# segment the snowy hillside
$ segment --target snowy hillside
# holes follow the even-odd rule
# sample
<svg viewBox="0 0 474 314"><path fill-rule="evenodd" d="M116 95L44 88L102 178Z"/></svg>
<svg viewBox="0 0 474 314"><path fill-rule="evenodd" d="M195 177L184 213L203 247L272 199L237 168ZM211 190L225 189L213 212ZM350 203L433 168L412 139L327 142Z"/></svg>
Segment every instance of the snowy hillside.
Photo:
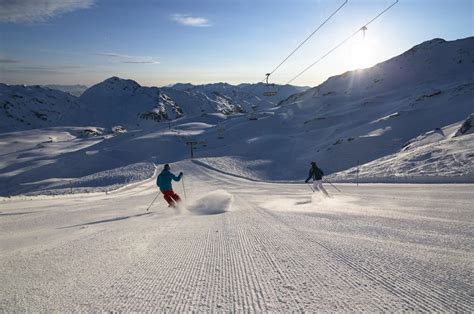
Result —
<svg viewBox="0 0 474 314"><path fill-rule="evenodd" d="M443 128L455 123L460 123L474 111L474 37L450 42L437 39L420 44L401 55L379 64L371 68L349 72L331 78L319 86L293 97L282 103L278 114L287 116L291 122L287 128L289 132L299 131L302 138L313 138L301 160L317 159L323 167L331 172L342 170L399 152L408 141L434 129Z"/></svg>
<svg viewBox="0 0 474 314"><path fill-rule="evenodd" d="M182 116L183 112L179 105L168 96L155 87L151 88L143 87L134 81L120 79L116 77L112 77L88 89L79 97L82 107L76 114L78 121L88 121L89 124L110 127L118 124L124 125L128 128L138 125L140 122L148 120L158 122L170 119L175 119Z"/></svg>
<svg viewBox="0 0 474 314"><path fill-rule="evenodd" d="M87 88L87 86L83 85L75 84L77 85L62 85L53 84L49 85L45 85L42 87L58 90L69 93L70 94L74 96L79 97Z"/></svg>
<svg viewBox="0 0 474 314"><path fill-rule="evenodd" d="M310 160L316 160L325 173L336 180L355 181L354 168L359 164L361 181L369 182L474 182L472 158L473 138L469 130L458 136L451 136L474 111L474 37L448 42L437 39L420 44L401 55L368 69L354 71L330 78L324 83L303 93L295 94L275 105L259 108L253 116L247 113L235 113L236 99L246 98L237 92L232 99L234 87L223 84L198 86L182 85L171 88L142 87L134 81L111 78L89 89L78 99L55 90L73 105L67 119L61 118L65 126L38 130L4 129L0 137L0 195L48 193L66 193L68 185L78 191L108 190L107 185L116 187L128 181L117 173L130 173L129 169L139 169L140 175L129 177L128 183L153 175L153 167L145 166L180 161L190 157L189 142L193 142L193 155L201 165L226 173L259 180L299 181L306 179ZM118 124L125 126L128 132L111 130ZM112 180L103 179L110 175Z"/></svg>
<svg viewBox="0 0 474 314"><path fill-rule="evenodd" d="M308 87L301 87L289 85L283 85L271 84L267 85L263 83L253 84L241 84L236 86L224 83L200 85L184 84L179 83L172 86L172 89L184 91L192 95L204 95L211 100L218 100L219 97L224 97L232 100L234 103L239 105L245 112L252 112L255 106L257 111L269 109L277 105L280 101L284 100L290 96L304 91L308 89ZM273 91L278 92L273 96L263 96L264 91Z"/></svg>
<svg viewBox="0 0 474 314"><path fill-rule="evenodd" d="M127 126L128 128L152 126L159 122L175 120L184 116L190 117L214 112L228 114L248 112L252 110L252 106L272 107L290 95L306 89L292 86L285 86L279 94L265 100L259 91L264 87L250 84L245 88L224 83L195 86L184 84L178 84L172 87L143 87L131 80L126 80L116 77L112 77L86 90L79 99L84 105L80 112L75 115L81 117L80 120L87 120L90 124L108 127L118 124ZM148 123L153 120L155 123Z"/></svg>
<svg viewBox="0 0 474 314"><path fill-rule="evenodd" d="M352 168L335 174L329 178L339 182L378 182L404 182L415 183L446 182L474 182L474 136L472 127L468 128L469 122L473 119L472 115L462 123L458 123L442 128L438 128L421 135L410 141L398 152L370 162L359 167L359 172L357 176L357 167Z"/></svg>
<svg viewBox="0 0 474 314"><path fill-rule="evenodd" d="M403 54L371 68L349 72L331 78L322 84L305 92L292 96L280 103L279 108L260 113L258 121L240 126L236 120L226 121L226 140L233 144L223 149L218 147L204 157L233 156L245 168L250 167L255 177L273 180L303 180L311 160L316 160L327 174L343 171L400 152L410 141L432 130L459 126L474 110L474 37L450 42L437 39L420 44ZM416 177L413 182L474 182L472 154L467 153L473 146L473 137L467 136L454 139L437 138L440 142L432 143L443 148L439 155L447 154L443 162L438 158L420 157L417 163L402 159L380 172L368 172L365 180L379 182L410 181L406 178ZM355 177L342 174L334 178L355 181ZM222 162L210 162L215 169L221 167Z"/></svg>
<svg viewBox="0 0 474 314"><path fill-rule="evenodd" d="M171 88L144 87L132 80L128 80L112 77L85 90L83 85L65 86L60 85L34 86L9 86L1 83L0 90L0 100L4 113L0 118L5 121L0 127L0 131L13 131L45 127L68 126L93 126L110 128L119 125L124 126L128 129L155 127L157 122L168 122L186 116L191 117L205 114L222 113L226 115L237 113L251 112L262 109L276 106L278 102L286 98L290 95L306 89L301 87L291 86L284 86L277 95L270 97L264 97L260 94L266 87L262 84L251 84L236 86L223 83L196 86L177 84ZM81 96L79 98L73 97L73 93Z"/></svg>
<svg viewBox="0 0 474 314"><path fill-rule="evenodd" d="M0 132L4 132L55 126L62 123L61 121L68 115L68 112L79 108L79 103L76 97L64 92L38 86L11 86L0 83Z"/></svg>

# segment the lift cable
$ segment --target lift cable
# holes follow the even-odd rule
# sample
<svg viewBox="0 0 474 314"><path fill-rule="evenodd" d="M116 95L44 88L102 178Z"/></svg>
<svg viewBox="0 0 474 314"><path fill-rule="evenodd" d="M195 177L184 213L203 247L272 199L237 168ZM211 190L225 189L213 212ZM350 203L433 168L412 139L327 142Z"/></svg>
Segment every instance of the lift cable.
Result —
<svg viewBox="0 0 474 314"><path fill-rule="evenodd" d="M253 86L255 87L253 88L248 92L249 94L253 92L256 88L258 84L262 83L266 83L267 88L269 85L268 80L270 75L272 74L284 64L295 52L299 49L315 34L337 13L338 12L348 3L348 0L345 0L334 12L315 29L309 36L305 39L279 64L270 72L266 74L265 73L265 78L264 78Z"/></svg>
<svg viewBox="0 0 474 314"><path fill-rule="evenodd" d="M301 47L317 32L338 12L339 11L347 4L348 0L345 0L343 4L338 7L327 19L323 22L305 39L288 55L285 59L268 74L266 75L268 76L272 74L286 62L297 50Z"/></svg>
<svg viewBox="0 0 474 314"><path fill-rule="evenodd" d="M311 64L291 79L284 85L286 85L290 83L299 77L308 70L334 51L344 44L356 35L362 30L367 30L367 26L373 22L379 17L390 9L396 4L400 1L398 0L397 0L389 6L371 20L355 32L333 48L328 52Z"/></svg>

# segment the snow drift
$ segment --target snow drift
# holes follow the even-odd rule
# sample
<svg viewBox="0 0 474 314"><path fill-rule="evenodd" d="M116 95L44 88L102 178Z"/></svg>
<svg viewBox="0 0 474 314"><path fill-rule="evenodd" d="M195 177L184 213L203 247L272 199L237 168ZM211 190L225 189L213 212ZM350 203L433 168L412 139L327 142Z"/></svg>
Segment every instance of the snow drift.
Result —
<svg viewBox="0 0 474 314"><path fill-rule="evenodd" d="M212 215L221 214L229 211L232 209L233 197L231 194L226 191L222 190L217 190L206 195L201 198L190 203L186 208L189 212L198 215Z"/></svg>

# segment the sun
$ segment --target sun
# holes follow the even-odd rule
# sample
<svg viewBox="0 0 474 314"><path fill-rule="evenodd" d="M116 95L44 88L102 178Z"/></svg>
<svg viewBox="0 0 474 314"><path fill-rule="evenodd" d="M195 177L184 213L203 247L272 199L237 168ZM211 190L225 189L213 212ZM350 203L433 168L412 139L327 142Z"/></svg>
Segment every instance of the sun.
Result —
<svg viewBox="0 0 474 314"><path fill-rule="evenodd" d="M349 52L349 56L351 67L354 69L360 69L369 67L373 64L374 48L372 44L369 40L364 39L360 39L352 43Z"/></svg>

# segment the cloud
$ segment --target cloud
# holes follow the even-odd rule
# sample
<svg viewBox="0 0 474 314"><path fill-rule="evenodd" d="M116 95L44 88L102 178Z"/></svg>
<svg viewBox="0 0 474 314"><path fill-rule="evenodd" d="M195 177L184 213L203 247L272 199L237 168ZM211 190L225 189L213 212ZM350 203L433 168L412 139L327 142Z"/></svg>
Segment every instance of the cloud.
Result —
<svg viewBox="0 0 474 314"><path fill-rule="evenodd" d="M122 61L123 63L140 64L159 64L159 62L158 61L148 60L150 61L145 60L139 61L141 60L135 60L137 61L130 60L132 61Z"/></svg>
<svg viewBox="0 0 474 314"><path fill-rule="evenodd" d="M80 9L85 9L91 7L95 0L0 0L0 22L13 23L28 23L45 21L57 15L74 11Z"/></svg>
<svg viewBox="0 0 474 314"><path fill-rule="evenodd" d="M56 65L51 65L29 64L24 65L17 65L10 67L5 67L1 72L10 73L33 74L72 74L77 73L77 71L84 68L83 66L75 65L60 65L62 64Z"/></svg>
<svg viewBox="0 0 474 314"><path fill-rule="evenodd" d="M0 63L19 63L22 61L13 59L7 57L0 56Z"/></svg>
<svg viewBox="0 0 474 314"><path fill-rule="evenodd" d="M95 54L97 54L97 55L106 57L117 58L131 58L131 56L115 53L104 53L100 52Z"/></svg>
<svg viewBox="0 0 474 314"><path fill-rule="evenodd" d="M172 19L178 23L183 25L195 27L207 27L211 26L211 24L209 20L205 18L201 17L197 17L189 15L181 14L174 14L173 16L172 14Z"/></svg>
<svg viewBox="0 0 474 314"><path fill-rule="evenodd" d="M32 74L68 74L69 72L59 69L50 67L34 66L29 66L25 67L16 67L12 69L6 69L2 70L3 72L7 73L11 73Z"/></svg>
<svg viewBox="0 0 474 314"><path fill-rule="evenodd" d="M137 56L133 56L110 52L101 53L103 52L99 53L95 53L97 55L114 59L117 59L119 62L133 64L159 64L160 62L155 60L151 57Z"/></svg>

